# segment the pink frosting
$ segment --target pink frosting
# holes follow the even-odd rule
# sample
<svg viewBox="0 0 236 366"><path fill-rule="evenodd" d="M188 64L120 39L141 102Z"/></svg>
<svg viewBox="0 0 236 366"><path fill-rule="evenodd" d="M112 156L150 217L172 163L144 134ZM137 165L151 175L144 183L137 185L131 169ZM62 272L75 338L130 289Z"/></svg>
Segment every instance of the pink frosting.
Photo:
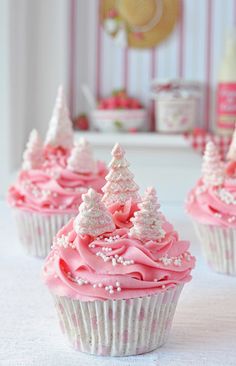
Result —
<svg viewBox="0 0 236 366"><path fill-rule="evenodd" d="M231 161L227 163L225 167L225 172L227 176L231 177L235 177L236 175L236 163L235 161Z"/></svg>
<svg viewBox="0 0 236 366"><path fill-rule="evenodd" d="M70 171L66 168L69 151L61 148L54 148L47 146L44 150L44 163L40 169L22 170L19 174L18 178L15 184L10 187L8 193L8 200L11 206L21 208L28 211L48 213L54 213L59 211L62 213L73 212L77 213L78 207L81 202L81 195L86 192L89 187L94 188L97 192L101 193L101 189L104 185L107 172L106 165L102 162L97 162L97 174L81 174Z"/></svg>
<svg viewBox="0 0 236 366"><path fill-rule="evenodd" d="M124 205L117 202L108 207L109 212L113 215L113 220L117 228L122 228L124 227L129 228L133 225L130 221L130 220L133 216L135 211L139 210L137 203L132 202L132 199L129 199Z"/></svg>
<svg viewBox="0 0 236 366"><path fill-rule="evenodd" d="M136 239L130 239L128 228L117 229L113 232L95 238L87 235L76 234L73 228L73 218L69 223L59 231L54 241L53 249L47 258L44 266L43 275L44 281L52 292L59 296L66 296L84 301L115 299L126 299L150 295L189 281L191 277L191 271L195 263L195 258L188 252L189 242L180 240L170 224L165 222L163 226L166 233L165 237L160 241L151 241L144 243Z"/></svg>
<svg viewBox="0 0 236 366"><path fill-rule="evenodd" d="M186 206L187 212L195 219L199 222L203 224L215 225L223 227L236 227L236 179L226 178L224 182L221 186L206 187L203 182L201 178L196 185L190 192L187 199Z"/></svg>

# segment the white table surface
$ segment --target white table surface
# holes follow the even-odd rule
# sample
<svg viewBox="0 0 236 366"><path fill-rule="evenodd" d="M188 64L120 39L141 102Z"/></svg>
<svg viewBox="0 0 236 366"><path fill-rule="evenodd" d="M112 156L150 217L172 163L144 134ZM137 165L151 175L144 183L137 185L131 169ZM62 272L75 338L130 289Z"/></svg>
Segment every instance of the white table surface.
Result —
<svg viewBox="0 0 236 366"><path fill-rule="evenodd" d="M5 203L0 202L0 235L1 239L0 278L1 289L0 296L0 366L7 366L75 366L99 365L110 366L127 366L131 365L140 366L195 365L206 366L236 366L236 278L216 274L210 271L204 262L200 253L199 246L191 225L180 206L163 206L163 212L173 221L183 237L192 240L192 251L197 257L197 266L193 273L193 279L191 283L186 285L177 308L169 341L165 346L151 353L142 356L121 358L108 358L91 356L74 351L67 344L59 328L51 297L41 281L40 276L43 261L25 256L18 241L10 212Z"/></svg>

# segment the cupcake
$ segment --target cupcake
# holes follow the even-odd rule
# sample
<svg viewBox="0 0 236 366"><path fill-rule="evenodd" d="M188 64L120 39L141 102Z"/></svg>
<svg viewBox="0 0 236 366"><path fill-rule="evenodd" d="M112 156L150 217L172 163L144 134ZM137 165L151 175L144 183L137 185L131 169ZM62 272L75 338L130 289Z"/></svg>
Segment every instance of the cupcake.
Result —
<svg viewBox="0 0 236 366"><path fill-rule="evenodd" d="M209 265L214 271L231 275L236 275L236 168L236 160L235 147L231 145L228 155L229 163L224 163L221 159L218 150L213 142L209 141L206 146L202 167L202 176L188 195L186 206L187 211L193 221L196 232L201 242L203 253Z"/></svg>
<svg viewBox="0 0 236 366"><path fill-rule="evenodd" d="M151 351L164 344L167 339L180 293L185 283L191 280L191 271L194 266L195 260L189 252L189 242L180 240L177 233L160 212L155 189L150 187L139 201L136 211L130 220L132 226L117 227L114 217L105 204L101 196L92 189L82 196L83 201L79 208L78 215L70 220L58 233L54 239L52 250L46 260L43 270L43 279L53 297L62 331L72 347L80 351L92 354L108 356L122 356L142 354ZM123 195L128 194L125 189Z"/></svg>
<svg viewBox="0 0 236 366"><path fill-rule="evenodd" d="M58 91L58 95L46 138L45 143L43 143L37 131L33 130L30 135L26 149L23 155L23 163L16 182L8 189L8 201L13 210L16 221L20 239L24 247L29 254L39 257L45 257L49 252L53 238L61 227L72 217L76 214L81 201L81 197L90 187L99 192L104 184L107 171L105 164L94 160L90 144L86 140L82 139L75 145L74 140L72 125L68 112L64 95L61 86Z"/></svg>

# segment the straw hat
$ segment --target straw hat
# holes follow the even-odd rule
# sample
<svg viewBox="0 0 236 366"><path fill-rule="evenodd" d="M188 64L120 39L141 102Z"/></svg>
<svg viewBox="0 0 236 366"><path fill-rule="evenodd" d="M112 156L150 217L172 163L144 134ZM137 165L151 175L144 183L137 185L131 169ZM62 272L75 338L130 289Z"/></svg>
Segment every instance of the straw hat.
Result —
<svg viewBox="0 0 236 366"><path fill-rule="evenodd" d="M178 19L179 7L179 0L102 0L101 7L101 20L105 29L120 45L138 48L149 48L153 47L165 39L172 31Z"/></svg>

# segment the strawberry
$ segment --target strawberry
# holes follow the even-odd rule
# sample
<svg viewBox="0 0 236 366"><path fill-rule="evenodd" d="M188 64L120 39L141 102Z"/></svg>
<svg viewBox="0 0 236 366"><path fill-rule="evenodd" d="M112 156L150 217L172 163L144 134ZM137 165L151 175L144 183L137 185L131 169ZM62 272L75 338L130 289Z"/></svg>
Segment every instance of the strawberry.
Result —
<svg viewBox="0 0 236 366"><path fill-rule="evenodd" d="M98 109L107 109L107 100L104 99L100 101L98 105Z"/></svg>
<svg viewBox="0 0 236 366"><path fill-rule="evenodd" d="M129 109L129 99L127 98L121 97L120 100L120 107L124 109Z"/></svg>
<svg viewBox="0 0 236 366"><path fill-rule="evenodd" d="M89 122L88 118L86 114L81 114L75 118L73 122L74 128L77 129L84 130L88 130L89 128Z"/></svg>
<svg viewBox="0 0 236 366"><path fill-rule="evenodd" d="M118 107L116 97L112 96L114 97L107 98L107 109L117 109Z"/></svg>
<svg viewBox="0 0 236 366"><path fill-rule="evenodd" d="M98 109L139 109L143 108L141 104L138 99L134 98L128 97L126 92L124 88L120 90L114 90L111 97L105 98L101 100L100 101L98 105Z"/></svg>
<svg viewBox="0 0 236 366"><path fill-rule="evenodd" d="M130 108L133 109L139 109L140 108L140 104L138 100L133 98L133 99L130 100Z"/></svg>
<svg viewBox="0 0 236 366"><path fill-rule="evenodd" d="M128 132L133 133L137 133L138 132L137 128L130 128L129 127Z"/></svg>

